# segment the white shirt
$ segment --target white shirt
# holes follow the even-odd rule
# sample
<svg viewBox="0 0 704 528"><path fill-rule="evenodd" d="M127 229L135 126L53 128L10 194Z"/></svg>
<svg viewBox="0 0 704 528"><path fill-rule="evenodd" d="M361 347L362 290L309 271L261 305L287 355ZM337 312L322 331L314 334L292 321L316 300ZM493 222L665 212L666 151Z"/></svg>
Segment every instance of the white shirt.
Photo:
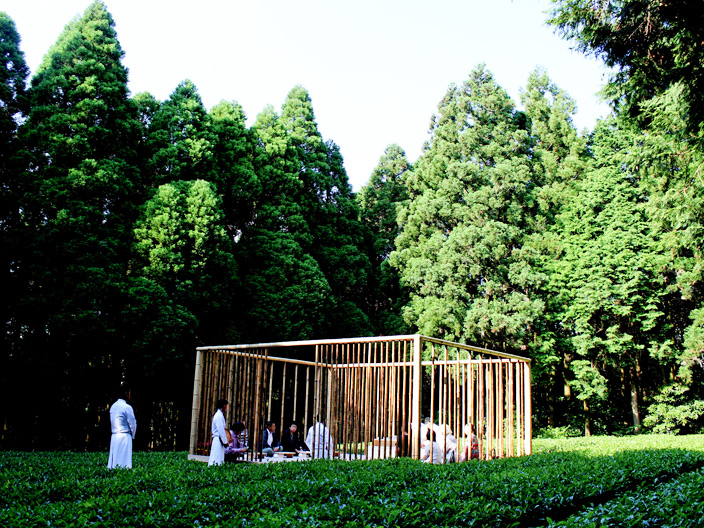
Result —
<svg viewBox="0 0 704 528"><path fill-rule="evenodd" d="M111 428L112 434L130 434L133 439L135 437L137 425L133 409L124 399L118 399L110 408L110 412Z"/></svg>
<svg viewBox="0 0 704 528"><path fill-rule="evenodd" d="M426 463L441 464L444 462L445 458L442 446L436 441L432 441L432 461L431 460L431 444L429 441L423 450L423 456L428 456L422 460Z"/></svg>
<svg viewBox="0 0 704 528"><path fill-rule="evenodd" d="M314 426L310 427L306 439L306 444L312 451L316 458L328 458L331 445L331 440L329 430L324 424L317 422Z"/></svg>

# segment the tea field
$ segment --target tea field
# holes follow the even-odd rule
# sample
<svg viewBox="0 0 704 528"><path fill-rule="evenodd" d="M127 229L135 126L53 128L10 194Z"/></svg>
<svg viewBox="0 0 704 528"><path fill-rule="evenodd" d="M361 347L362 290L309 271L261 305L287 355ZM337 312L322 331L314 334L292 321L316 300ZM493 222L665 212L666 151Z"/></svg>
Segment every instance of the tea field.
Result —
<svg viewBox="0 0 704 528"><path fill-rule="evenodd" d="M368 461L317 461L265 464L241 464L210 468L201 462L188 461L185 453L134 453L133 470L106 470L107 453L40 453L0 452L0 527L83 527L162 527L185 526L241 527L492 526L559 526L563 527L616 526L704 526L704 435L684 436L645 435L625 437L602 437L534 441L534 454L528 457L435 466L408 459Z"/></svg>

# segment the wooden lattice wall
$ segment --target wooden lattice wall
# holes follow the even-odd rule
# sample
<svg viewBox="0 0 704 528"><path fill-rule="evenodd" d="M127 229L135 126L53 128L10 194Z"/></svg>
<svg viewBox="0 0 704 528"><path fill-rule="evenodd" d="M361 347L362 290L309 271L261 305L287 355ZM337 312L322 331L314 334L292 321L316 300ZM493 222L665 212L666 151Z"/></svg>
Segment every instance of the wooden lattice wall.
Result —
<svg viewBox="0 0 704 528"><path fill-rule="evenodd" d="M420 424L424 416L430 416L436 424L449 427L460 442L460 453L466 440L462 435L465 424L473 424L479 440L481 459L531 454L530 359L419 335L289 342L197 348L196 355L190 449L190 454L207 455L211 438L211 422L217 399L224 398L230 401L225 422L243 421L248 431L250 445L255 447L246 457L255 459L265 422L275 421L280 433L295 419L304 438L316 415L323 417L333 439L335 456L350 459L402 456L420 457Z"/></svg>

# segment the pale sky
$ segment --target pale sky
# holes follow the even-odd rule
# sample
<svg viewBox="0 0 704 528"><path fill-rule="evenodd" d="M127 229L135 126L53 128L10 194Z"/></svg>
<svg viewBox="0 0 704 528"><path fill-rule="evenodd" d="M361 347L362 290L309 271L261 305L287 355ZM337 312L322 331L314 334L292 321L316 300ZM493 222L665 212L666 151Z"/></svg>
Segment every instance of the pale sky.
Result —
<svg viewBox="0 0 704 528"><path fill-rule="evenodd" d="M250 126L267 103L279 111L289 90L299 83L309 91L320 133L340 146L348 176L356 192L365 184L388 144L399 143L412 163L419 157L432 115L451 83L460 84L478 64L483 62L520 108L519 92L536 66L543 66L552 80L577 102L578 110L573 120L579 130L592 128L598 118L608 115L609 107L595 96L605 81L605 66L574 51L544 23L550 0L357 0L350 2L327 0L198 0L105 0L115 22L119 40L125 53L124 62L128 69L131 94L147 91L164 101L184 78L193 80L208 110L223 99L241 104ZM74 16L82 14L91 0L4 0L0 6L15 22L28 65L33 73L64 27Z"/></svg>

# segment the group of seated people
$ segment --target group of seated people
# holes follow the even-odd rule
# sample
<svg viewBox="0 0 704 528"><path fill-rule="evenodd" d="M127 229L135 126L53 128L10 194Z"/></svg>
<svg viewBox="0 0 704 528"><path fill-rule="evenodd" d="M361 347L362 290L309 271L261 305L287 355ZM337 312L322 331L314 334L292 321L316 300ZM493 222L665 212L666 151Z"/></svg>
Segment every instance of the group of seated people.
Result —
<svg viewBox="0 0 704 528"><path fill-rule="evenodd" d="M473 459L479 459L479 451L478 438L474 432L474 428L472 424L466 424L464 427L465 443L461 454L457 453L459 445L449 425L440 425L431 423L430 418L426 418L421 426L420 434L421 440L421 461L428 463L441 464L447 462L461 462Z"/></svg>
<svg viewBox="0 0 704 528"><path fill-rule="evenodd" d="M296 421L291 421L289 426L283 433L280 438L276 430L276 422L268 421L262 433L258 446L258 452L268 457L273 457L275 453L280 452L299 455L310 454L311 450L309 444L315 446L315 453L317 458L328 458L331 448L331 440L329 431L325 425L320 421L310 428L305 441L303 441ZM243 458L249 447L248 433L243 422L234 422L230 430L230 442L225 448L225 462L236 462Z"/></svg>
<svg viewBox="0 0 704 528"><path fill-rule="evenodd" d="M267 422L261 438L259 451L270 458L278 451L300 454L310 452L308 445L301 439L297 422L292 421L288 428L283 433L280 439L276 429L276 424L272 421Z"/></svg>
<svg viewBox="0 0 704 528"><path fill-rule="evenodd" d="M447 462L460 462L479 458L478 438L471 423L464 426L465 443L461 453L458 452L459 444L449 425L432 424L430 418L426 418L421 425L420 433L421 443L421 461L428 463L441 464ZM278 452L300 455L311 454L310 444L315 446L316 458L328 458L331 451L331 440L329 431L325 425L318 420L309 430L305 441L303 440L296 421L292 421L280 437L276 430L276 422L268 421L262 433L257 452L271 458ZM234 422L229 430L230 443L224 448L225 462L236 462L242 460L249 447L248 431L242 422Z"/></svg>

